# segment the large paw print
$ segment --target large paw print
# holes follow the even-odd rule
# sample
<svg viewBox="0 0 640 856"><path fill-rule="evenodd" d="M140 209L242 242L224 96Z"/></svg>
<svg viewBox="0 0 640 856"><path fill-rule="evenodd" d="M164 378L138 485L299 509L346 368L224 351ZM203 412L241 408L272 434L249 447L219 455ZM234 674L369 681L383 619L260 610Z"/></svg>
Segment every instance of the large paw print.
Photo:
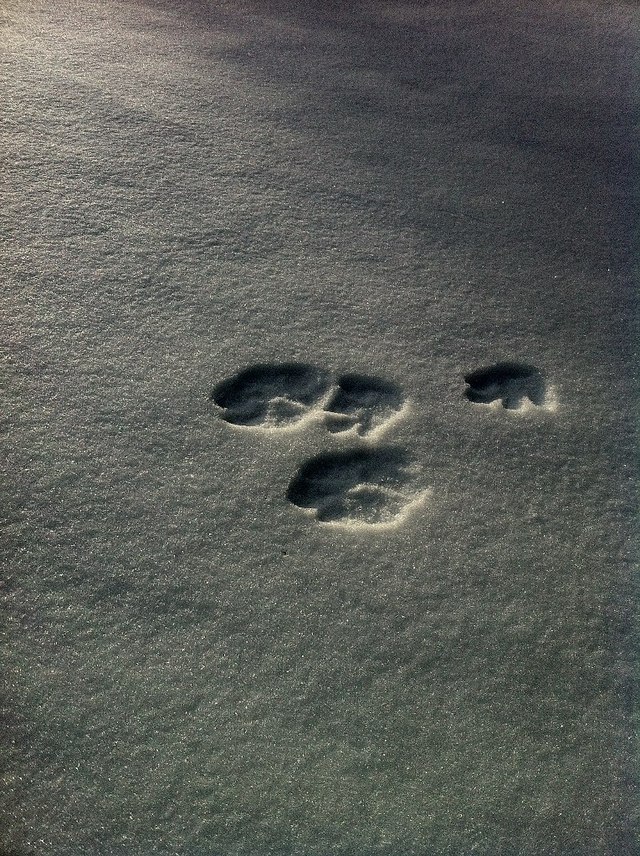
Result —
<svg viewBox="0 0 640 856"><path fill-rule="evenodd" d="M400 388L386 379L356 374L344 374L332 384L328 372L300 362L279 364L260 364L248 367L217 385L210 396L220 410L221 417L230 424L263 429L280 429L302 424L307 417L314 416L332 433L351 432L363 438L387 426L403 409L405 400Z"/></svg>
<svg viewBox="0 0 640 856"><path fill-rule="evenodd" d="M327 373L305 364L287 363L278 365L266 364L255 365L241 371L231 378L223 381L213 390L211 398L220 409L222 418L230 424L268 429L288 427L300 422L315 408L319 408L327 394L330 386Z"/></svg>
<svg viewBox="0 0 640 856"><path fill-rule="evenodd" d="M527 399L534 405L543 406L546 398L545 381L541 372L533 366L512 362L502 362L489 367L477 370L465 376L464 380L469 387L465 392L465 396L473 403L488 404L500 400L504 408L510 410L519 410L524 406Z"/></svg>
<svg viewBox="0 0 640 856"><path fill-rule="evenodd" d="M335 433L353 430L360 436L365 436L383 427L400 412L405 402L400 388L388 381L379 378L355 374L345 374L338 379L336 388L325 407L326 414L325 423L329 431Z"/></svg>
<svg viewBox="0 0 640 856"><path fill-rule="evenodd" d="M287 497L290 502L299 507L311 510L318 521L346 526L388 526L405 517L409 510L423 499L428 492L415 487L419 469L402 450L392 448L358 449L320 455L305 463L289 486Z"/></svg>

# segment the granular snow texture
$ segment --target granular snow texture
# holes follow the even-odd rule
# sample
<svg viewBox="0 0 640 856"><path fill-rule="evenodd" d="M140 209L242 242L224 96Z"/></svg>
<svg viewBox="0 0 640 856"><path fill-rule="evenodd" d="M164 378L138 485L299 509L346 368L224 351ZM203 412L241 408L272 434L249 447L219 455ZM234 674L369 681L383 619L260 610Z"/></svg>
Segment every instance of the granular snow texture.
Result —
<svg viewBox="0 0 640 856"><path fill-rule="evenodd" d="M4 441L3 704L0 853L15 856L634 856L631 644L634 488L634 174L640 9L622 0L444 0L401 2L305 0L1 0L3 186Z"/></svg>

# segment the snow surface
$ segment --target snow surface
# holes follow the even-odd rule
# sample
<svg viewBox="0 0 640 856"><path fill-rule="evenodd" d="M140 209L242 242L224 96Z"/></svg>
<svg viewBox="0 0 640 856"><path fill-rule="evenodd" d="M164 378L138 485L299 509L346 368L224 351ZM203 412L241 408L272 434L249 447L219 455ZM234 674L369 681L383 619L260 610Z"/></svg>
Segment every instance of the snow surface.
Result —
<svg viewBox="0 0 640 856"><path fill-rule="evenodd" d="M5 431L3 778L0 850L4 856L268 856L623 856L635 854L630 670L631 566L634 505L633 350L633 157L637 128L638 7L620 0L479 0L393 3L370 0L3 0L1 7L4 277Z"/></svg>

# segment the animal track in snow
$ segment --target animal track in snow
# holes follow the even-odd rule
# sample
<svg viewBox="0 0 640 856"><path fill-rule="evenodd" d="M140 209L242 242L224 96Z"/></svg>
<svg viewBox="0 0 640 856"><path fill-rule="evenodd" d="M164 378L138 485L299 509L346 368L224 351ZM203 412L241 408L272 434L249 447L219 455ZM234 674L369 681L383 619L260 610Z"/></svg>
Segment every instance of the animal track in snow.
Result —
<svg viewBox="0 0 640 856"><path fill-rule="evenodd" d="M360 443L354 448L320 454L304 462L287 488L286 499L323 524L354 528L370 527L387 528L395 526L431 493L422 486L421 467L412 461L407 451L394 447L374 446L373 439L407 410L408 404L400 387L383 378L354 373L342 374L333 382L328 372L308 364L291 362L279 364L255 364L218 383L210 396L219 410L221 418L233 425L270 430L299 426L311 419L320 422L333 434L341 433ZM543 372L530 364L503 361L465 375L465 397L474 404L496 405L514 413L531 407L556 408L553 387L547 387Z"/></svg>
<svg viewBox="0 0 640 856"><path fill-rule="evenodd" d="M336 433L354 429L358 435L365 436L379 429L400 412L405 402L400 388L391 382L379 378L356 374L345 374L338 378L336 389L325 406L325 423L329 431Z"/></svg>
<svg viewBox="0 0 640 856"><path fill-rule="evenodd" d="M333 453L322 454L304 463L288 488L287 497L292 504L312 511L320 522L346 526L390 526L405 517L409 510L425 498L428 491L420 490L415 483L420 469L410 459L405 451L394 448L361 448Z"/></svg>
<svg viewBox="0 0 640 856"><path fill-rule="evenodd" d="M222 418L230 424L267 429L290 427L301 421L315 408L319 408L329 389L329 380L326 373L310 365L295 363L278 364L258 364L244 369L231 378L223 381L216 386L211 395L212 400L223 411Z"/></svg>
<svg viewBox="0 0 640 856"><path fill-rule="evenodd" d="M487 404L500 400L504 409L517 410L524 408L527 398L533 405L544 406L546 399L546 386L544 377L538 369L530 365L512 362L502 362L486 368L479 369L465 376L464 380L469 387L465 392L465 397L474 403Z"/></svg>

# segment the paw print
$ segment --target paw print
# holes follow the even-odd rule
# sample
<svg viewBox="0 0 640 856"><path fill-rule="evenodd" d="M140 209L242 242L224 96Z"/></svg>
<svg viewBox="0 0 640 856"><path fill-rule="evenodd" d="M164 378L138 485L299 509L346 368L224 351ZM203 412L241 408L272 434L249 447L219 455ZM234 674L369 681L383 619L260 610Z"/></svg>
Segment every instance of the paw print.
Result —
<svg viewBox="0 0 640 856"><path fill-rule="evenodd" d="M301 422L315 408L320 406L329 389L329 382L326 373L305 364L286 363L281 365L260 364L244 369L231 378L223 381L213 390L211 398L221 411L221 417L230 424L265 429L286 428Z"/></svg>
<svg viewBox="0 0 640 856"><path fill-rule="evenodd" d="M400 519L427 492L417 489L416 482L420 469L403 450L392 448L363 448L320 455L306 462L290 484L287 499L296 506L310 510L318 521L346 526L371 525L389 525Z"/></svg>
<svg viewBox="0 0 640 856"><path fill-rule="evenodd" d="M325 427L331 436L337 435L351 446L317 455L305 461L289 484L285 499L320 523L348 527L389 527L404 519L412 508L425 500L431 491L421 486L421 469L406 450L390 446L378 448L372 441L408 411L408 403L400 387L387 379L356 373L341 374L333 381L329 372L304 363L255 364L222 381L213 390L210 397L223 421L237 427L273 431L297 428L314 419ZM471 403L489 405L499 401L507 411L519 411L528 406L549 406L545 377L539 369L525 363L501 362L472 372L464 377L467 387L464 394Z"/></svg>
<svg viewBox="0 0 640 856"><path fill-rule="evenodd" d="M356 374L345 374L338 379L336 388L325 407L325 423L329 431L336 433L354 430L359 436L366 436L382 427L402 410L405 402L400 388L389 381L379 378Z"/></svg>
<svg viewBox="0 0 640 856"><path fill-rule="evenodd" d="M272 431L301 427L314 417L332 435L340 435L350 442L364 443L398 418L406 405L405 397L397 385L386 379L362 374L341 374L333 383L328 372L303 363L256 364L219 383L210 395L221 418L228 423L238 427ZM360 447L318 455L306 461L288 486L287 499L293 506L308 510L317 521L347 526L364 525L372 526L389 525L402 518L426 493L416 487L419 468L403 449Z"/></svg>
<svg viewBox="0 0 640 856"><path fill-rule="evenodd" d="M509 362L502 362L486 368L479 369L465 376L464 380L469 387L465 392L466 398L475 404L490 404L499 400L506 410L518 410L522 408L527 398L533 405L540 406L544 405L546 396L544 378L541 372L531 365Z"/></svg>
<svg viewBox="0 0 640 856"><path fill-rule="evenodd" d="M233 425L267 430L289 428L302 425L310 416L322 420L331 433L352 432L363 438L385 427L403 408L405 402L400 388L385 379L357 374L344 374L332 383L327 372L303 363L280 364L258 364L244 369L232 377L221 382L214 388L211 398L219 410L221 418Z"/></svg>

